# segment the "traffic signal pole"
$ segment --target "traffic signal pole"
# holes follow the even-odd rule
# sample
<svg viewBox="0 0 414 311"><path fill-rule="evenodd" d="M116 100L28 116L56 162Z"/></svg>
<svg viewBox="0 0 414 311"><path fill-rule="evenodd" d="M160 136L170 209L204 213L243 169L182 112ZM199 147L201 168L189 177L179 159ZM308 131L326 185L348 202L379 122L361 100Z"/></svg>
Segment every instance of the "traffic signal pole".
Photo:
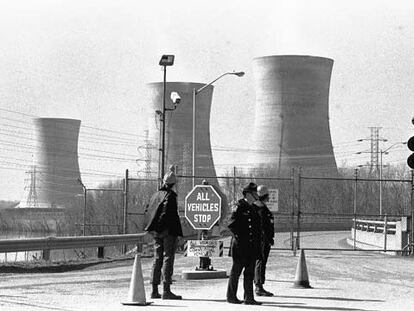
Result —
<svg viewBox="0 0 414 311"><path fill-rule="evenodd" d="M411 225L410 242L411 256L414 256L414 170L411 170Z"/></svg>

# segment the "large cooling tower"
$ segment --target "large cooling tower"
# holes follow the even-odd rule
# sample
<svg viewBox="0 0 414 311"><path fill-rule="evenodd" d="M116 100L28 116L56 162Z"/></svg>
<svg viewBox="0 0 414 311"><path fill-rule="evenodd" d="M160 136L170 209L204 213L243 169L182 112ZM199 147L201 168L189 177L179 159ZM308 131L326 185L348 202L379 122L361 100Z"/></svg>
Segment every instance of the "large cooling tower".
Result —
<svg viewBox="0 0 414 311"><path fill-rule="evenodd" d="M173 104L170 98L171 92L178 92L181 98L181 100L175 111L166 111L166 123L165 160L166 172L170 165L178 165L178 175L192 175L192 120L193 116L192 99L193 88L198 89L205 85L200 83L176 82L168 82L166 85L166 108L172 108ZM195 175L209 177L207 181L211 184L217 184L216 174L213 163L210 139L210 114L213 86L209 86L197 95L196 106L196 150ZM149 128L149 135L158 147L161 128L159 118L155 113L156 110L162 110L163 98L163 83L148 83L150 107ZM179 191L182 193L188 193L191 189L191 178L180 180ZM158 168L156 161L153 161L152 171L156 172ZM196 184L200 184L203 178L196 178ZM153 160L158 159L159 155L155 154Z"/></svg>
<svg viewBox="0 0 414 311"><path fill-rule="evenodd" d="M26 186L26 197L19 205L20 208L64 208L79 200L78 195L84 193L79 182L80 178L80 174L78 160L78 141L80 125L80 120L53 118L35 118L34 123L36 136L35 140L36 148L34 155L34 162L30 174L31 176Z"/></svg>
<svg viewBox="0 0 414 311"><path fill-rule="evenodd" d="M284 55L260 57L253 60L253 67L256 95L256 113L255 118L254 141L256 147L253 162L274 168L279 172L292 168L302 167L306 170L316 170L331 173L337 171L331 139L329 124L329 90L333 59L309 56Z"/></svg>

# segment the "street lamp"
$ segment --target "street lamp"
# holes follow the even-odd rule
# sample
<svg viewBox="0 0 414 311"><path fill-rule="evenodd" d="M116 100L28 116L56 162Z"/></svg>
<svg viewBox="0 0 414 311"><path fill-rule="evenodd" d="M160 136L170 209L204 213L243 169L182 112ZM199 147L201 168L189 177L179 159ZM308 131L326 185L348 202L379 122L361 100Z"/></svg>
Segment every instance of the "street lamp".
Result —
<svg viewBox="0 0 414 311"><path fill-rule="evenodd" d="M192 98L193 104L192 133L192 187L194 188L195 184L196 166L196 96L208 87L218 80L227 75L234 75L238 77L243 77L245 73L243 71L237 72L232 71L234 72L228 72L224 73L209 83L196 90L197 89L193 88L193 94Z"/></svg>
<svg viewBox="0 0 414 311"><path fill-rule="evenodd" d="M164 67L163 69L164 73L163 84L163 100L162 111L156 111L157 114L160 115L160 120L162 124L161 139L161 149L160 147L161 155L161 162L159 172L160 170L160 179L161 181L164 175L165 163L165 111L168 110L174 110L176 108L176 104L174 108L174 109L167 109L166 106L166 67L168 66L172 66L174 63L174 55L162 55L162 56L159 62L159 65Z"/></svg>

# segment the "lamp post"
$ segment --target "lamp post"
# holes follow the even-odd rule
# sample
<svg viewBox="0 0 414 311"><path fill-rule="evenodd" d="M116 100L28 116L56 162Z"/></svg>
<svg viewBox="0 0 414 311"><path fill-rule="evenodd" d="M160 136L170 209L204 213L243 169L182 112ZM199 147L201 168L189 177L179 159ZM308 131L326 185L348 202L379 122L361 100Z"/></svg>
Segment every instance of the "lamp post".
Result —
<svg viewBox="0 0 414 311"><path fill-rule="evenodd" d="M209 86L211 85L218 80L227 75L234 75L240 77L244 76L245 72L239 71L241 72L228 72L224 73L209 83L196 90L197 89L193 88L193 94L192 98L193 106L192 129L192 187L194 188L195 184L196 166L196 96L199 94Z"/></svg>
<svg viewBox="0 0 414 311"><path fill-rule="evenodd" d="M161 155L161 161L159 170L160 178L161 181L164 175L165 163L165 121L166 101L166 68L167 66L171 66L174 64L174 60L175 56L173 55L162 55L161 60L160 58L159 65L164 67L163 68L163 73L164 71L163 80L163 102L161 115L157 112L160 116L160 120L162 124L161 137L161 149L160 147Z"/></svg>

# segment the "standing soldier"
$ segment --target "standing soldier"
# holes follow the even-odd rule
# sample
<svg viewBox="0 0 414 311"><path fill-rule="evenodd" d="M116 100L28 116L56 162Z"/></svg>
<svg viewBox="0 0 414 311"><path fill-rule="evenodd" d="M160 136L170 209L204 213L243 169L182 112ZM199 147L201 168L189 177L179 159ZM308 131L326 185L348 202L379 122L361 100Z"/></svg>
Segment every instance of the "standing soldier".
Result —
<svg viewBox="0 0 414 311"><path fill-rule="evenodd" d="M257 185L251 182L243 188L243 198L238 201L236 205L236 209L232 212L228 226L232 234L232 236L229 255L233 258L233 262L229 278L227 290L227 302L235 304L243 303L237 297L237 292L239 277L244 268L244 304L251 305L260 305L262 302L257 302L254 298L253 285L254 271L256 259L260 256L261 252L260 247L261 234L259 217L252 203L258 199L257 190Z"/></svg>
<svg viewBox="0 0 414 311"><path fill-rule="evenodd" d="M182 229L178 213L177 195L172 189L176 181L176 177L172 167L170 172L166 173L163 179L163 185L152 197L149 204L149 209L151 213L149 224L145 229L153 235L155 242L154 246L155 254L151 278L152 288L151 298L174 299L182 299L182 297L171 292L170 287L172 280L175 253L179 236L183 236ZM163 277L163 295L159 294L158 289L161 279L161 268Z"/></svg>
<svg viewBox="0 0 414 311"><path fill-rule="evenodd" d="M262 238L261 244L262 248L262 256L256 260L255 275L254 279L255 287L255 291L256 295L261 296L273 296L273 293L266 291L263 287L265 280L266 265L270 251L272 245L274 245L274 219L273 215L268 208L265 203L269 201L269 195L268 188L263 185L259 185L257 189L258 191L259 200L253 203L255 206L261 220Z"/></svg>

